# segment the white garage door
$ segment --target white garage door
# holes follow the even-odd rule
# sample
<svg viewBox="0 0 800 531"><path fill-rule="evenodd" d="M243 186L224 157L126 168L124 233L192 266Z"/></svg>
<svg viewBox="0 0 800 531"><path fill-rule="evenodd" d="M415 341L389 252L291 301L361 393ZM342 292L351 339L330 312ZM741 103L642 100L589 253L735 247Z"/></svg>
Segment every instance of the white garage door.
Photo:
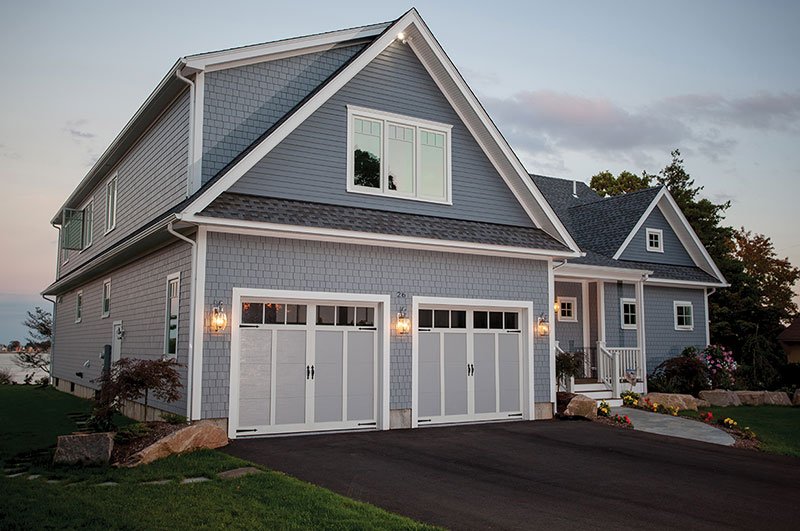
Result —
<svg viewBox="0 0 800 531"><path fill-rule="evenodd" d="M418 309L418 421L419 425L454 422L521 418L523 406L523 337L520 311L488 308L422 308Z"/></svg>
<svg viewBox="0 0 800 531"><path fill-rule="evenodd" d="M235 434L239 436L309 431L375 428L378 412L378 346L377 305L368 303L305 302L256 298L241 298L238 328L238 395Z"/></svg>

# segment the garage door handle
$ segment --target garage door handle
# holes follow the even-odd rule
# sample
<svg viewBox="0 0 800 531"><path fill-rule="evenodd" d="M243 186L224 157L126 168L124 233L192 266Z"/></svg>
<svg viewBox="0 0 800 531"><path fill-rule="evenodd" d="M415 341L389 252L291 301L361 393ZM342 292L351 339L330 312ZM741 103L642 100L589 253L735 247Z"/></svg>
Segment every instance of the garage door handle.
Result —
<svg viewBox="0 0 800 531"><path fill-rule="evenodd" d="M306 367L306 373L307 380L310 379L310 367L308 364Z"/></svg>
<svg viewBox="0 0 800 531"><path fill-rule="evenodd" d="M312 381L314 379L315 369L314 365L311 365L311 377Z"/></svg>

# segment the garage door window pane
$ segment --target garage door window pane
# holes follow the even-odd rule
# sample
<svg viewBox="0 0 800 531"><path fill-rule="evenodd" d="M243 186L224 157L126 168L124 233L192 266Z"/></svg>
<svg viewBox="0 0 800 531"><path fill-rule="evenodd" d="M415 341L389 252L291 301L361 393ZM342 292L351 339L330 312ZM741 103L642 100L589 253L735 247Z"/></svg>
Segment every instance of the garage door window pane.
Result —
<svg viewBox="0 0 800 531"><path fill-rule="evenodd" d="M307 309L306 305L302 305L288 304L286 307L286 324L292 324L305 325L307 320Z"/></svg>
<svg viewBox="0 0 800 531"><path fill-rule="evenodd" d="M433 310L425 310L421 309L419 312L419 321L418 325L422 328L432 328L433 324Z"/></svg>
<svg viewBox="0 0 800 531"><path fill-rule="evenodd" d="M503 329L503 312L489 312L489 327L492 329Z"/></svg>
<svg viewBox="0 0 800 531"><path fill-rule="evenodd" d="M242 323L251 324L263 324L263 304L257 303L250 303L246 302L242 304Z"/></svg>
<svg viewBox="0 0 800 531"><path fill-rule="evenodd" d="M434 310L434 327L439 328L449 328L449 311L445 310Z"/></svg>
<svg viewBox="0 0 800 531"><path fill-rule="evenodd" d="M285 324L285 305L277 303L268 303L264 305L264 319L265 324Z"/></svg>
<svg viewBox="0 0 800 531"><path fill-rule="evenodd" d="M337 325L342 326L353 326L355 317L355 308L347 306L338 306L337 309Z"/></svg>
<svg viewBox="0 0 800 531"><path fill-rule="evenodd" d="M317 306L317 325L334 325L335 310L335 306Z"/></svg>
<svg viewBox="0 0 800 531"><path fill-rule="evenodd" d="M518 312L505 312L505 329L519 329L518 318Z"/></svg>
<svg viewBox="0 0 800 531"><path fill-rule="evenodd" d="M466 328L466 310L452 310L451 313L451 328Z"/></svg>
<svg viewBox="0 0 800 531"><path fill-rule="evenodd" d="M477 329L484 329L488 328L488 312L484 311L475 311L473 315L473 327Z"/></svg>
<svg viewBox="0 0 800 531"><path fill-rule="evenodd" d="M359 307L356 311L356 326L374 326L374 308L367 308Z"/></svg>

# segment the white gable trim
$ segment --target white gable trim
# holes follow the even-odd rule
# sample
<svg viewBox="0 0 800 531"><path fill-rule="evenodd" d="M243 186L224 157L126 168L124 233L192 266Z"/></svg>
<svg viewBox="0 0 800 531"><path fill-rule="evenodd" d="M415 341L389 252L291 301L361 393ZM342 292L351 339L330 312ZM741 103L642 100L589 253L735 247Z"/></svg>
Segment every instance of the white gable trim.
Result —
<svg viewBox="0 0 800 531"><path fill-rule="evenodd" d="M308 99L305 103L248 153L224 175L184 209L184 214L197 215L222 193L228 189L272 150L384 50L395 41L399 33L404 32L407 36L410 28L416 30L418 35L429 45L445 70L475 112L492 139L497 143L503 155L516 171L516 176L532 196L534 201L526 201L509 182L515 177L499 171L503 178L535 225L565 243L571 250L578 252L579 248L541 193L534 185L527 172L512 151L468 87L428 30L416 11L412 9L387 29L324 87ZM497 170L502 166L472 128L469 129ZM542 211L538 215L530 205L535 202ZM462 110L453 104L455 110L463 120ZM443 90L448 99L453 103L447 92ZM431 74L438 85L439 81Z"/></svg>
<svg viewBox="0 0 800 531"><path fill-rule="evenodd" d="M618 260L632 241L656 207L658 207L685 249L697 266L716 277L722 285L727 282L679 207L665 186L663 186L614 255L614 259Z"/></svg>

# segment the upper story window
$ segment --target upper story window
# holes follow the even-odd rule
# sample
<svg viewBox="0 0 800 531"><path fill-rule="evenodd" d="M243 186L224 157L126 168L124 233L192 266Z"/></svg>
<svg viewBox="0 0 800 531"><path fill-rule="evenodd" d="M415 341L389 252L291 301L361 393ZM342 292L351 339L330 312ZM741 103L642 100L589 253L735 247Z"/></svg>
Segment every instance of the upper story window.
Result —
<svg viewBox="0 0 800 531"><path fill-rule="evenodd" d="M108 232L114 229L116 224L117 192L117 175L115 174L108 182L106 185L106 202L105 225L105 231Z"/></svg>
<svg viewBox="0 0 800 531"><path fill-rule="evenodd" d="M82 319L83 293L82 290L78 290L76 296L76 306L75 319L75 323L81 323Z"/></svg>
<svg viewBox="0 0 800 531"><path fill-rule="evenodd" d="M83 224L82 231L83 233L82 238L83 242L82 248L84 249L88 247L92 244L93 232L93 200L89 200L83 208Z"/></svg>
<svg viewBox="0 0 800 531"><path fill-rule="evenodd" d="M388 113L348 106L348 191L451 204L451 126Z"/></svg>
<svg viewBox="0 0 800 531"><path fill-rule="evenodd" d="M559 297L557 298L559 305L558 320L564 322L577 322L577 299L574 297Z"/></svg>
<svg viewBox="0 0 800 531"><path fill-rule="evenodd" d="M167 277L166 296L165 327L165 345L164 354L168 357L177 357L178 324L179 308L179 293L180 283L179 272Z"/></svg>
<svg viewBox="0 0 800 531"><path fill-rule="evenodd" d="M102 295L101 310L101 317L105 318L110 315L111 289L111 279L108 279L103 282Z"/></svg>
<svg viewBox="0 0 800 531"><path fill-rule="evenodd" d="M637 319L636 315L637 311L635 299L625 298L620 300L621 319L620 321L622 329L636 329L637 323Z"/></svg>
<svg viewBox="0 0 800 531"><path fill-rule="evenodd" d="M675 330L693 330L693 306L691 302L679 301L674 301L674 306Z"/></svg>
<svg viewBox="0 0 800 531"><path fill-rule="evenodd" d="M663 231L660 229L651 229L646 229L647 247L647 251L652 252L663 252Z"/></svg>

